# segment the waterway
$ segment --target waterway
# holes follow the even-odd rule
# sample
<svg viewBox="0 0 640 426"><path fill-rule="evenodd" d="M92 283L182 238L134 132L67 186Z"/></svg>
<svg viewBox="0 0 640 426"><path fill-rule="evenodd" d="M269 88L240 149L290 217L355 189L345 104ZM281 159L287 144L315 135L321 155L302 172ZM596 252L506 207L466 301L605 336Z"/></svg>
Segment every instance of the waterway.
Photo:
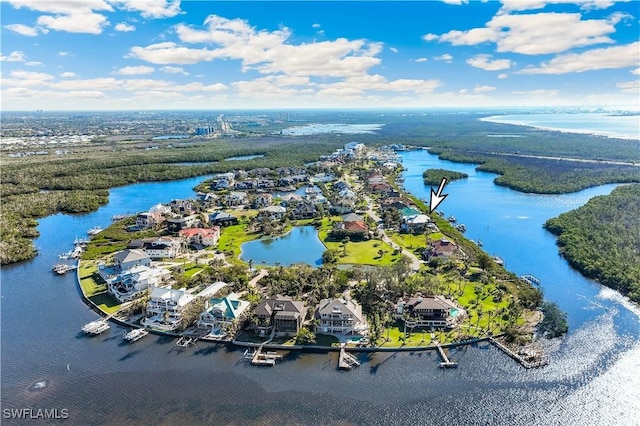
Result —
<svg viewBox="0 0 640 426"><path fill-rule="evenodd" d="M494 424L517 425L546 424L633 424L640 409L640 311L618 294L581 277L557 254L554 238L540 228L545 219L584 204L592 196L610 193L614 185L601 186L572 194L543 196L522 194L492 184L495 175L476 172L473 166L443 162L423 151L402 153L406 174L405 187L423 199L430 189L422 184L421 173L427 166L465 171L470 178L449 184L444 192L449 194L441 208L467 225L469 238L484 241L484 249L505 259L507 267L517 273L532 273L540 278L547 298L558 302L568 313L571 330L564 340L552 343L550 366L527 371L486 343L450 351L450 357L460 363L457 370L440 370L436 353L383 353L360 356L361 366L349 372L336 371L337 354L292 354L273 368L251 367L241 361L242 351L199 342L196 348L178 348L172 339L151 335L131 345L122 344L121 328L115 325L101 335L90 339L80 334L80 326L98 317L81 301L74 275L56 276L49 272L59 253L69 250L73 239L95 225L108 226L112 215L145 210L160 201L193 196L192 187L205 178L136 185L112 189L109 204L88 215L56 215L39 220L38 258L1 269L1 398L3 417L5 409L68 409L66 424L339 424ZM46 389L29 390L34 383L46 380ZM26 423L2 417L2 425Z"/></svg>

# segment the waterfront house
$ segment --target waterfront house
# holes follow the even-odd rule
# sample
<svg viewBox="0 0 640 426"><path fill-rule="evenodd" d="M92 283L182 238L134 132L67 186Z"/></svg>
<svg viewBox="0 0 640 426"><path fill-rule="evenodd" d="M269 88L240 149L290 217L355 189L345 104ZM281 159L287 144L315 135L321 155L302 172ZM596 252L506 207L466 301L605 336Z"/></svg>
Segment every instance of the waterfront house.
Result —
<svg viewBox="0 0 640 426"><path fill-rule="evenodd" d="M207 247L214 246L217 244L220 237L220 226L214 226L211 228L190 228L179 231L179 236L189 245L194 245Z"/></svg>
<svg viewBox="0 0 640 426"><path fill-rule="evenodd" d="M455 318L459 317L462 310L452 301L441 296L412 297L406 301L401 299L396 305L396 319L404 321L418 327L432 327L436 328L451 327L455 324Z"/></svg>
<svg viewBox="0 0 640 426"><path fill-rule="evenodd" d="M154 228L160 225L164 220L163 215L157 212L141 212L136 215L136 222L135 226L139 229L145 229Z"/></svg>
<svg viewBox="0 0 640 426"><path fill-rule="evenodd" d="M247 197L247 193L242 191L231 191L223 197L223 204L227 206L237 206L246 204L248 200Z"/></svg>
<svg viewBox="0 0 640 426"><path fill-rule="evenodd" d="M263 207L270 206L273 202L273 195L270 193L259 193L255 195L255 196L252 204L253 208L259 209Z"/></svg>
<svg viewBox="0 0 640 426"><path fill-rule="evenodd" d="M137 265L121 273L113 279L108 280L107 285L108 292L122 303L136 299L140 297L145 293L147 289L152 289L161 285L171 278L171 272L162 268L153 268L142 265Z"/></svg>
<svg viewBox="0 0 640 426"><path fill-rule="evenodd" d="M262 209L258 212L258 218L280 219L285 216L287 211L285 207L279 206L269 206Z"/></svg>
<svg viewBox="0 0 640 426"><path fill-rule="evenodd" d="M194 301L195 297L189 293L184 289L175 290L170 288L161 287L157 287L152 290L147 304L145 317L140 323L146 327L163 331L174 331L179 327L184 311L188 305Z"/></svg>
<svg viewBox="0 0 640 426"><path fill-rule="evenodd" d="M291 212L291 218L296 220L301 219L307 219L314 218L317 213L317 209L315 205L307 202L299 204L294 207Z"/></svg>
<svg viewBox="0 0 640 426"><path fill-rule="evenodd" d="M350 199L339 199L332 204L329 210L331 214L340 214L344 215L345 214L352 213L355 209L355 202Z"/></svg>
<svg viewBox="0 0 640 426"><path fill-rule="evenodd" d="M407 218L405 223L407 231L415 234L424 232L427 228L427 226L431 220L427 215L422 214L418 214L418 215Z"/></svg>
<svg viewBox="0 0 640 426"><path fill-rule="evenodd" d="M257 306L253 313L258 318L258 323L252 327L262 335L268 335L273 332L277 335L293 335L297 333L302 325L307 314L307 308L302 301L297 301L287 296L278 295L274 297L262 300Z"/></svg>
<svg viewBox="0 0 640 426"><path fill-rule="evenodd" d="M121 270L119 271L124 271L138 265L150 266L151 262L151 257L147 253L142 250L138 249L126 249L119 252L115 253L113 258L116 266Z"/></svg>
<svg viewBox="0 0 640 426"><path fill-rule="evenodd" d="M218 335L224 334L225 330L229 329L239 324L243 316L247 313L251 302L240 300L235 293L232 293L222 298L211 298L205 302L205 310L200 314L198 322L198 327L211 329L211 334Z"/></svg>
<svg viewBox="0 0 640 426"><path fill-rule="evenodd" d="M303 197L300 195L293 193L289 194L288 194L281 197L281 205L288 207L291 205L299 204L303 201Z"/></svg>
<svg viewBox="0 0 640 426"><path fill-rule="evenodd" d="M192 215L175 218L171 218L167 219L167 231L173 233L178 233L180 230L192 227L200 220L199 215L194 214Z"/></svg>
<svg viewBox="0 0 640 426"><path fill-rule="evenodd" d="M180 239L169 237L160 237L141 240L142 244L141 248L151 259L174 258L180 254L181 250L181 243Z"/></svg>
<svg viewBox="0 0 640 426"><path fill-rule="evenodd" d="M351 299L322 299L316 308L314 316L316 320L316 333L329 334L337 334L348 335L352 334L361 335L366 335L368 328L365 318L362 312L362 305Z"/></svg>
<svg viewBox="0 0 640 426"><path fill-rule="evenodd" d="M231 214L226 212L218 211L219 212L212 213L209 217L210 223L214 225L223 226L236 225L238 222L238 218Z"/></svg>
<svg viewBox="0 0 640 426"><path fill-rule="evenodd" d="M443 238L437 241L430 242L428 248L423 251L423 257L427 260L437 257L449 258L453 257L457 254L459 250L458 246L454 243L445 238Z"/></svg>

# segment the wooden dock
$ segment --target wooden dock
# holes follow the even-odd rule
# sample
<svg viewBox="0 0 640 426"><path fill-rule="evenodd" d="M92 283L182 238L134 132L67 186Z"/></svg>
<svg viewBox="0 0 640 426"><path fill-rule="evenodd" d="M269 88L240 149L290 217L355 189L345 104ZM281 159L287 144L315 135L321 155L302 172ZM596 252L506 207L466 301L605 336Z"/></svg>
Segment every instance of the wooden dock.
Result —
<svg viewBox="0 0 640 426"><path fill-rule="evenodd" d="M360 365L360 362L353 355L346 352L346 344L342 343L340 347L340 351L338 364L338 368L346 370L351 369Z"/></svg>
<svg viewBox="0 0 640 426"><path fill-rule="evenodd" d="M277 360L282 359L282 355L278 354L279 353L273 351L269 351L263 352L263 345L261 345L253 351L247 349L244 354L244 359L250 359L252 365L263 366L274 366Z"/></svg>
<svg viewBox="0 0 640 426"><path fill-rule="evenodd" d="M540 355L536 355L536 359L532 361L527 360L522 356L514 352L496 340L491 336L488 341L505 353L524 367L528 369L532 368L536 368L544 366L548 364L548 358Z"/></svg>
<svg viewBox="0 0 640 426"><path fill-rule="evenodd" d="M440 356L442 360L443 361L439 364L440 368L456 368L458 367L458 363L450 360L445 352L441 346L439 342L436 342L436 347Z"/></svg>

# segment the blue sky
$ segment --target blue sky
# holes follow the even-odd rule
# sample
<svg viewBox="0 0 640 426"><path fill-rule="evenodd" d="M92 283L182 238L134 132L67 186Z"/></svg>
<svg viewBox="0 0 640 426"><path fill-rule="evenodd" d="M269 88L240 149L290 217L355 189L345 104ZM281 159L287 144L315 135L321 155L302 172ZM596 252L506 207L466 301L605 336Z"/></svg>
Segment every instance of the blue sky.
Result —
<svg viewBox="0 0 640 426"><path fill-rule="evenodd" d="M499 106L616 106L639 107L640 47L640 1L587 0L579 1L540 0L389 2L283 2L132 0L1 0L2 110L230 109L235 108L315 108Z"/></svg>

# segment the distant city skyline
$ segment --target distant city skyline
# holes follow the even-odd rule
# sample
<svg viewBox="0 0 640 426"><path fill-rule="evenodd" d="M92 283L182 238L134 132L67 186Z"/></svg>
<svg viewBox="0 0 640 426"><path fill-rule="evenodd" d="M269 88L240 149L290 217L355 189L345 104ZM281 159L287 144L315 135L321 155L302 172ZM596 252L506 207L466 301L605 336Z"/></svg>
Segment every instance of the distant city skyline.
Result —
<svg viewBox="0 0 640 426"><path fill-rule="evenodd" d="M640 1L586 0L578 1L540 0L391 2L371 1L343 2L216 1L58 0L3 0L0 4L2 16L2 60L1 111L21 110L276 109L315 108L396 108L542 106L611 106L630 109L640 109Z"/></svg>

